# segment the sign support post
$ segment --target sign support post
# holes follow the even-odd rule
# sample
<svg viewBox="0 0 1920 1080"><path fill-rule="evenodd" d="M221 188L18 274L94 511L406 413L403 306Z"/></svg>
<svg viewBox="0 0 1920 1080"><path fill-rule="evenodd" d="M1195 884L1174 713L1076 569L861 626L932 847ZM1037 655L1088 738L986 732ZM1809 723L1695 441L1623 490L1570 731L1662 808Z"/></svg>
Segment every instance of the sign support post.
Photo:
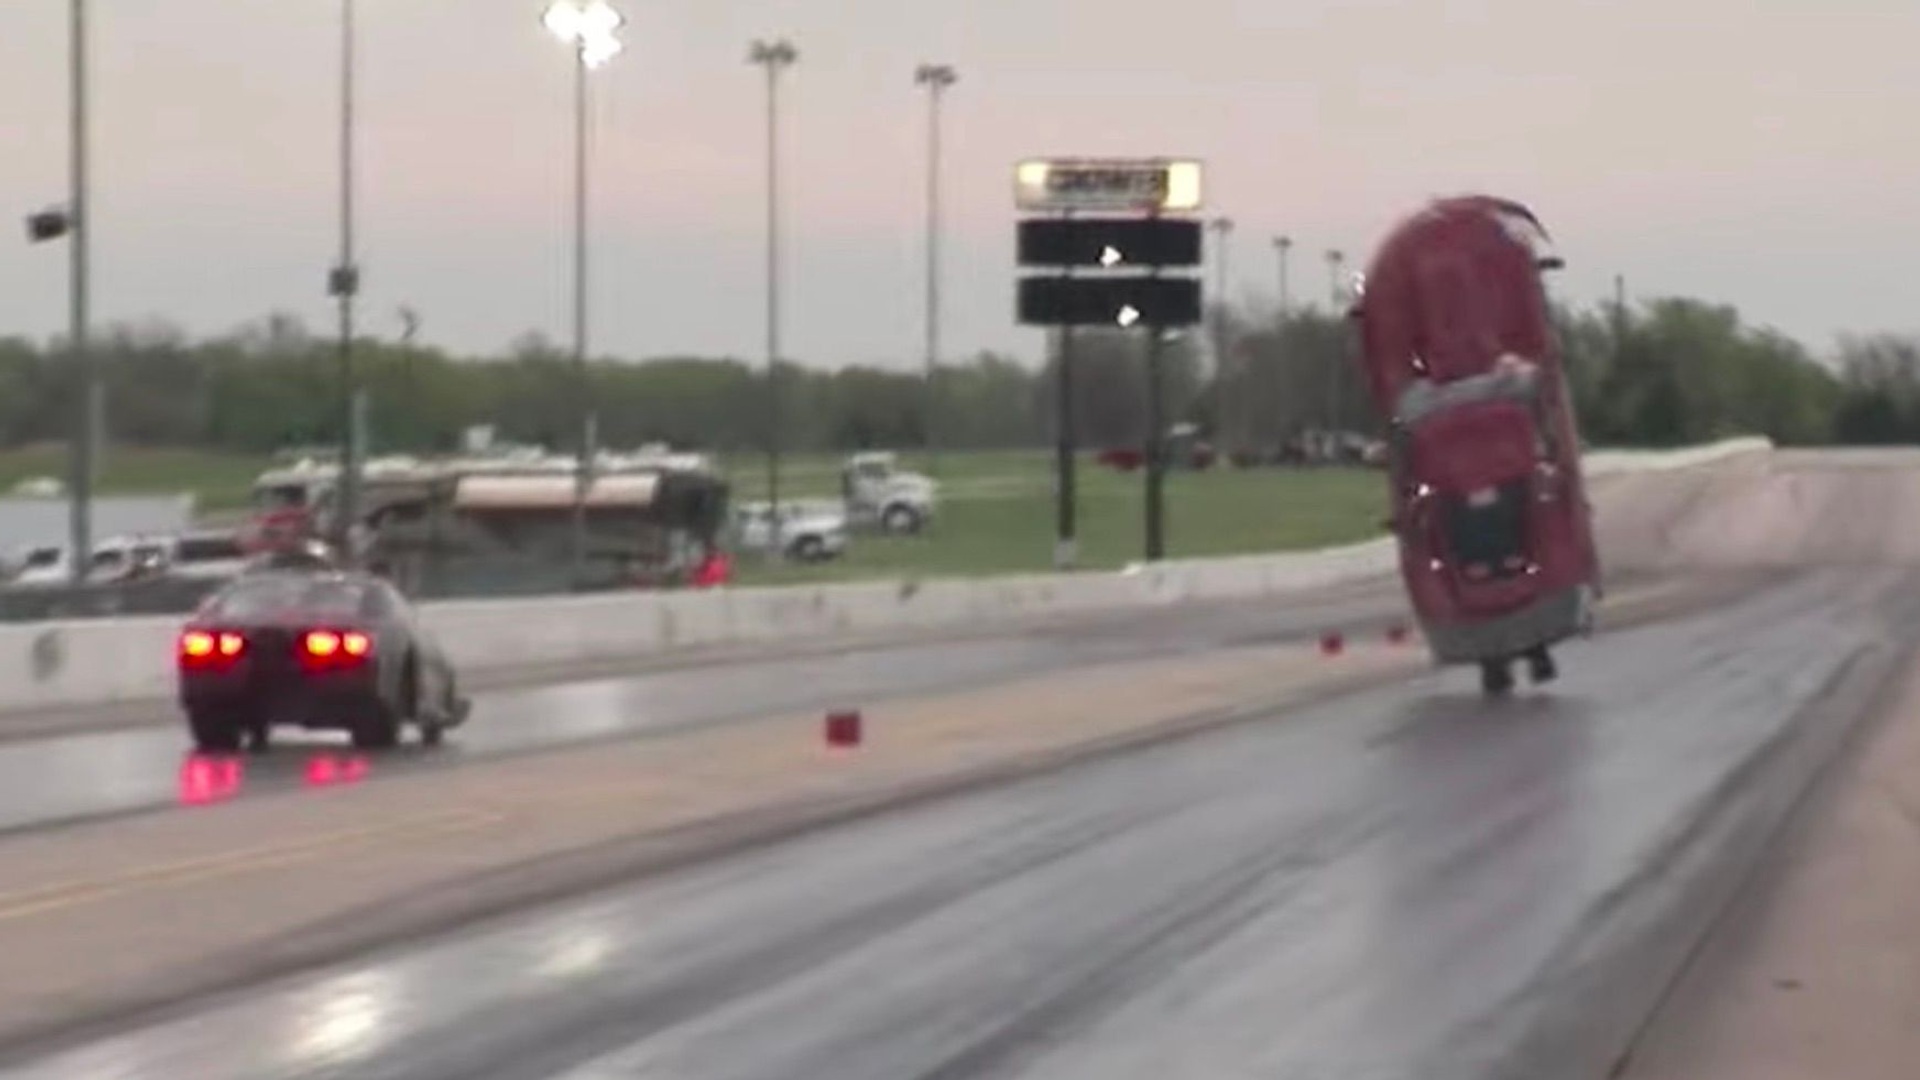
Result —
<svg viewBox="0 0 1920 1080"><path fill-rule="evenodd" d="M1164 412L1163 346L1166 330L1157 319L1147 323L1146 380L1146 410L1147 436L1144 505L1144 557L1147 562L1157 562L1165 558L1164 482L1167 464L1166 423ZM1160 268L1155 265L1150 274L1156 278L1160 275Z"/></svg>

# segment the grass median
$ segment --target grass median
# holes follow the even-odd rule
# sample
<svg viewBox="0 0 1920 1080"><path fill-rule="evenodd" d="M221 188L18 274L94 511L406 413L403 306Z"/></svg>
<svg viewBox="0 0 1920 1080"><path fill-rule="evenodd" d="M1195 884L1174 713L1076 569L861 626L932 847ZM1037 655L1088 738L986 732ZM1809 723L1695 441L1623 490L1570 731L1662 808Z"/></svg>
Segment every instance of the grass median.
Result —
<svg viewBox="0 0 1920 1080"><path fill-rule="evenodd" d="M948 453L935 461L903 453L900 466L934 476L940 484L939 514L926 533L910 538L858 535L844 558L822 566L742 564L742 581L761 584L899 576L974 576L1050 569L1055 525L1053 458L1048 450ZM1380 473L1357 469L1218 469L1169 473L1166 490L1167 550L1171 558L1187 558L1308 549L1362 540L1377 535L1387 502ZM231 519L267 458L187 450L115 448L102 459L101 490L106 494L195 493L202 511ZM1086 455L1078 466L1078 531L1082 567L1109 570L1140 558L1144 550L1144 475L1103 468ZM781 463L783 497L827 500L839 497L839 455L792 455ZM0 452L0 490L34 476L64 477L64 448L40 446ZM766 463L760 455L727 455L718 462L732 480L735 501L765 499L767 492Z"/></svg>

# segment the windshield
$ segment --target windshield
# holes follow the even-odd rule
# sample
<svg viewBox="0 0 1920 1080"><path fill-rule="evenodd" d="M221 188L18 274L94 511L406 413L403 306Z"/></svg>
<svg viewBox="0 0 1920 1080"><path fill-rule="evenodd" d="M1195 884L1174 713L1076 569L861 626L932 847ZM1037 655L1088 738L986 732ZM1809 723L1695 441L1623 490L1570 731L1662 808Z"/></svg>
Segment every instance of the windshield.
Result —
<svg viewBox="0 0 1920 1080"><path fill-rule="evenodd" d="M309 500L308 489L304 484L279 484L257 487L253 494L253 504L258 510L269 511L300 508L306 506Z"/></svg>

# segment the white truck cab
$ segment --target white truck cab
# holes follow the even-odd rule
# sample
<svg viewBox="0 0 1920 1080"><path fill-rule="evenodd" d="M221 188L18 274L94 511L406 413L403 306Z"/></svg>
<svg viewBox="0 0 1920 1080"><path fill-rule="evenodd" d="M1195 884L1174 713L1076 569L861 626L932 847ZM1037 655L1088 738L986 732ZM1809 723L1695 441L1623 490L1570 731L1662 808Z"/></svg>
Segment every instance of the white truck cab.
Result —
<svg viewBox="0 0 1920 1080"><path fill-rule="evenodd" d="M911 534L921 531L934 515L938 488L930 477L899 469L896 455L890 452L863 452L851 455L845 462L842 475L842 492L850 520L863 525L876 525L886 533Z"/></svg>

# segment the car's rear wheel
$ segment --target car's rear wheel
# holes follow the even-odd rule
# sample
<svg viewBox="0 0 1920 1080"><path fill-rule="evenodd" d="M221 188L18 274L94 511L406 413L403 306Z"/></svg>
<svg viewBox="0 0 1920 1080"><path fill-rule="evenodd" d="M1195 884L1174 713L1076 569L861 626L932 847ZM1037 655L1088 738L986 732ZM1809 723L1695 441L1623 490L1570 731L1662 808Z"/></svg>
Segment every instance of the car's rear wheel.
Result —
<svg viewBox="0 0 1920 1080"><path fill-rule="evenodd" d="M395 700L389 701L383 698L377 701L370 715L364 718L352 731L352 740L356 748L368 750L383 750L398 746L403 725L419 717L417 662L410 656L405 663Z"/></svg>
<svg viewBox="0 0 1920 1080"><path fill-rule="evenodd" d="M201 753L235 753L241 748L243 729L232 717L212 710L191 710L188 715L189 728L196 748Z"/></svg>
<svg viewBox="0 0 1920 1080"><path fill-rule="evenodd" d="M1502 659L1482 661L1480 667L1483 693L1491 697L1500 697L1511 693L1514 688L1514 677L1509 660Z"/></svg>

